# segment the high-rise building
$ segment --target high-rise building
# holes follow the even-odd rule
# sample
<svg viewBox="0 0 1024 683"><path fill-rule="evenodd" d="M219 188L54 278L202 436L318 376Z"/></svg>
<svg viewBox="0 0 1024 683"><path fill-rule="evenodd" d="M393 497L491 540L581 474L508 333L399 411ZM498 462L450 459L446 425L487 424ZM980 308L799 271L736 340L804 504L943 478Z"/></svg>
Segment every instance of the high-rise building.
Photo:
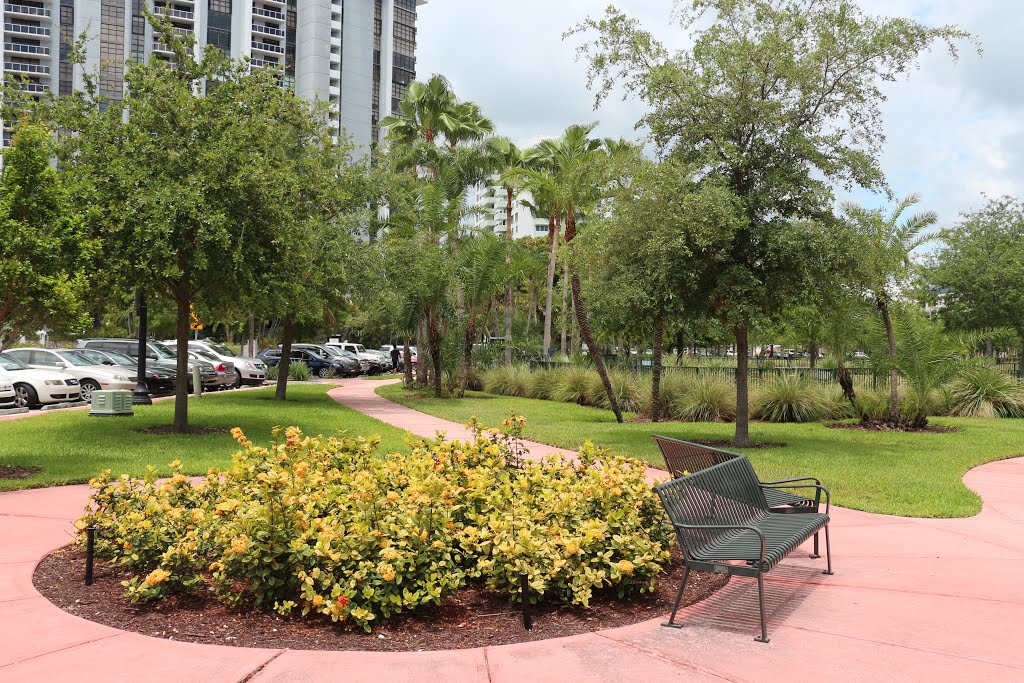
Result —
<svg viewBox="0 0 1024 683"><path fill-rule="evenodd" d="M155 12L167 14L176 31L196 37L196 54L215 46L236 58L249 57L254 68L269 66L284 69L285 85L303 97L328 101L332 107L332 125L349 136L356 145L365 149L379 139L379 119L396 111L409 83L415 78L416 10L428 0L182 0L155 0ZM168 47L153 39L153 31L142 15L143 0L14 0L3 3L3 74L25 79L23 89L37 97L49 91L65 95L82 86L82 68L73 68L68 59L72 41L84 31L88 36L85 71L100 71L100 93L115 100L123 96L125 60L143 60L152 54L174 57Z"/></svg>
<svg viewBox="0 0 1024 683"><path fill-rule="evenodd" d="M506 188L500 185L494 177L487 182L468 187L466 199L466 206L476 209L477 213L468 217L463 223L469 228L491 232L499 236L505 236L508 216L507 209L508 200ZM535 216L530 206L534 200L529 192L522 191L513 196L512 209L512 239L528 237L546 237L549 229L547 217Z"/></svg>

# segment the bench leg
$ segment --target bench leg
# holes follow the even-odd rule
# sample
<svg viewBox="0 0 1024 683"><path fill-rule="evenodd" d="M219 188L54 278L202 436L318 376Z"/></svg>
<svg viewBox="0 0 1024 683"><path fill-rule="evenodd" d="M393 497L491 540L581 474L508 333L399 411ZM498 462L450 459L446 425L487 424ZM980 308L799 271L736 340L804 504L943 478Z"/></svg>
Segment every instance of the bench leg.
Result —
<svg viewBox="0 0 1024 683"><path fill-rule="evenodd" d="M668 622L663 622L662 626L673 628L683 628L682 624L675 623L675 618L687 583L690 570L689 566L686 566L682 583L679 589L670 618Z"/></svg>
<svg viewBox="0 0 1024 683"><path fill-rule="evenodd" d="M828 575L833 575L830 550L829 533L829 527L827 524L824 529L825 533L826 550L827 562L827 569L821 573Z"/></svg>
<svg viewBox="0 0 1024 683"><path fill-rule="evenodd" d="M814 546L813 553L808 556L812 559L820 559L819 548L819 535L817 531L814 535Z"/></svg>
<svg viewBox="0 0 1024 683"><path fill-rule="evenodd" d="M757 578L758 582L759 604L760 613L761 635L760 637L755 637L755 641L766 643L770 640L767 636L764 606L763 583L763 572L759 572Z"/></svg>

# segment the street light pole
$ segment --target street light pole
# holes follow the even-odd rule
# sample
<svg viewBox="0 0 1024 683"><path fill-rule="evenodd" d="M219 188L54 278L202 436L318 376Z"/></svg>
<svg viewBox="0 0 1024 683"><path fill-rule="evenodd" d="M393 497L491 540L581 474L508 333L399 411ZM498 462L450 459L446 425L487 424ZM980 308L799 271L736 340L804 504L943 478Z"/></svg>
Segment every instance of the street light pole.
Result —
<svg viewBox="0 0 1024 683"><path fill-rule="evenodd" d="M135 294L135 308L138 318L137 383L132 396L132 405L152 405L152 400L145 380L146 372L146 357L147 349L146 345L147 331L147 306L143 292L140 287Z"/></svg>

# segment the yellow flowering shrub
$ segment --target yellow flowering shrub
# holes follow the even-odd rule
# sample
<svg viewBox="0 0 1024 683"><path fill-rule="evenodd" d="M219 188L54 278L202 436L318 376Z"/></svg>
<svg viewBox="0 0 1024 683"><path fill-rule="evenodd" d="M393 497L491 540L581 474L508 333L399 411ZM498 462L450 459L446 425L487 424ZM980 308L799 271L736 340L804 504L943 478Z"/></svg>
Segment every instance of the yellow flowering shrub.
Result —
<svg viewBox="0 0 1024 683"><path fill-rule="evenodd" d="M98 526L96 553L132 570L135 577L124 583L132 601L147 602L180 591L211 589L225 602L277 610L280 614L317 615L337 621L352 620L367 630L388 616L440 601L472 579L515 600L519 598L519 571L528 572L534 600L549 599L586 605L596 590L614 590L620 595L649 589L668 558L669 539L657 497L645 482L643 463L612 456L587 444L578 460L554 457L538 462L526 460L519 442L525 420L512 416L497 430L470 422L474 437L466 442L424 441L413 444L411 454L377 454L378 438L306 437L295 427L275 428L271 444L257 445L238 429L231 431L240 447L227 471L212 470L197 484L182 475L180 462L171 463L172 478L160 480L152 467L143 478L113 477L108 470L91 481L91 502L77 527Z"/></svg>

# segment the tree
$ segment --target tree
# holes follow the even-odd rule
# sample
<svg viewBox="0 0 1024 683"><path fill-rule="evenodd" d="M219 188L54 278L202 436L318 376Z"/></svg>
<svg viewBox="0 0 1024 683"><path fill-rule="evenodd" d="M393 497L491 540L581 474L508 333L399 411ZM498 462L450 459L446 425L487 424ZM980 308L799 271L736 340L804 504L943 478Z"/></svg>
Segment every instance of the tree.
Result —
<svg viewBox="0 0 1024 683"><path fill-rule="evenodd" d="M3 168L0 177L0 350L5 349L25 334L45 328L58 335L84 329L88 319L83 301L88 282L85 269L95 245L83 238L81 220L71 212L65 177L50 163L53 153L53 135L51 130L25 116L17 123L11 145L3 154Z"/></svg>
<svg viewBox="0 0 1024 683"><path fill-rule="evenodd" d="M917 213L900 222L904 213L920 201L919 195L911 195L899 201L887 218L881 210L869 210L851 203L844 203L843 210L855 231L856 244L859 249L865 284L885 326L889 358L892 365L890 373L890 421L896 425L900 420L900 411L896 369L897 353L896 336L891 313L892 303L914 267L911 258L912 252L935 237L924 233L939 220L934 212Z"/></svg>
<svg viewBox="0 0 1024 683"><path fill-rule="evenodd" d="M508 279L510 245L497 239L492 235L487 233L462 240L454 256L454 276L462 291L464 306L464 340L459 377L459 397L464 396L468 384L471 366L473 346L477 333L479 319L487 316L495 299Z"/></svg>
<svg viewBox="0 0 1024 683"><path fill-rule="evenodd" d="M513 237L512 217L514 200L519 188L516 183L517 177L513 171L524 166L526 162L523 152L507 138L497 137L489 141L495 163L499 170L499 179L506 191L506 223L505 238L511 244ZM513 349L512 336L513 328L514 286L511 281L506 284L504 300L504 312L505 364L511 366ZM505 263L506 267L510 265L510 254Z"/></svg>
<svg viewBox="0 0 1024 683"><path fill-rule="evenodd" d="M992 198L979 210L962 214L956 226L941 233L942 245L931 268L926 273L926 282L936 292L941 303L940 315L950 328L966 331L1005 326L1013 327L1020 339L1024 339L1024 261L1021 257L1021 246L1024 242L1024 203L1013 197Z"/></svg>
<svg viewBox="0 0 1024 683"><path fill-rule="evenodd" d="M749 446L746 375L749 331L754 320L776 316L782 303L815 276L797 259L795 272L781 267L810 225L793 219L822 219L830 213L833 183L884 190L885 183L878 159L883 138L881 82L894 80L916 67L921 53L937 42L944 42L955 57L955 40L970 36L956 27L931 28L912 20L871 17L847 0L795 3L788 0L679 0L675 9L681 27L691 35L693 47L673 54L631 18L611 6L601 19L587 19L569 34L595 36L579 49L589 65L589 79L599 104L620 86L628 97L640 97L649 109L637 124L649 128L654 145L702 172L700 177L725 183L743 206L747 224L735 232L714 284L705 288L710 305L734 332L738 361L736 444Z"/></svg>

